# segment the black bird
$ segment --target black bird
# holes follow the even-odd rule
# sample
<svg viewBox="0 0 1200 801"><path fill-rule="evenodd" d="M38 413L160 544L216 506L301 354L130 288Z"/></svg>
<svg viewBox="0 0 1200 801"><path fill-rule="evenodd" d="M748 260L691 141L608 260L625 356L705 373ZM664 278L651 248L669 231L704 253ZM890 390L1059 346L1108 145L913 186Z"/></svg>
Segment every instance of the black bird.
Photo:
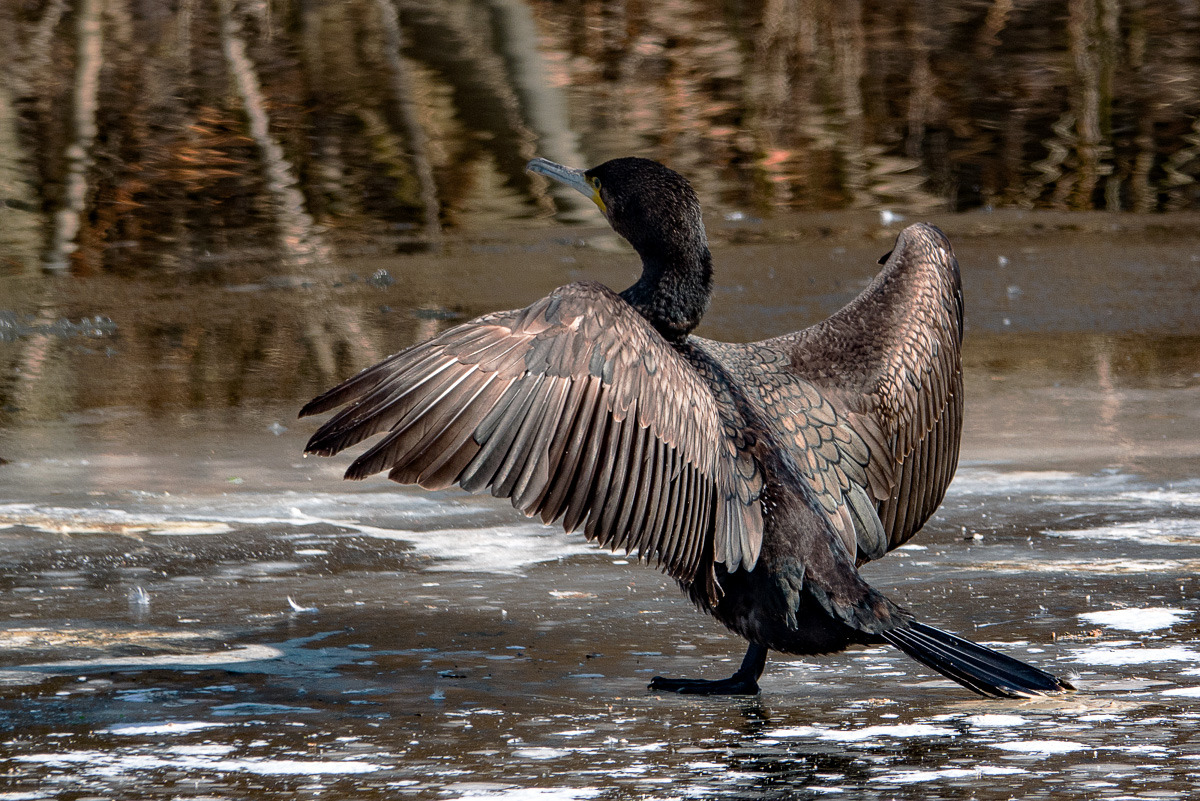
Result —
<svg viewBox="0 0 1200 801"><path fill-rule="evenodd" d="M732 678L714 681L654 678L650 689L712 694L756 694L769 649L805 655L836 652L854 644L888 643L980 695L1017 697L1072 690L1070 683L1005 655L921 623L866 583L856 568L909 540L939 505L956 468L962 419L961 341L963 308L958 266L946 237L933 225L915 224L901 232L879 275L857 298L824 322L796 333L745 345L717 342L690 335L708 308L714 271L696 194L681 175L651 160L621 157L583 172L537 158L527 168L578 190L595 202L616 232L631 243L643 261L641 278L619 294L594 281L565 285L524 309L488 314L394 355L307 403L301 417L348 405L313 434L306 451L329 456L382 431L385 435L350 465L345 477L357 480L386 469L391 480L433 489L453 485L510 499L516 509L571 530L583 525L586 538L654 562L675 579L696 604L750 643L743 662Z"/></svg>

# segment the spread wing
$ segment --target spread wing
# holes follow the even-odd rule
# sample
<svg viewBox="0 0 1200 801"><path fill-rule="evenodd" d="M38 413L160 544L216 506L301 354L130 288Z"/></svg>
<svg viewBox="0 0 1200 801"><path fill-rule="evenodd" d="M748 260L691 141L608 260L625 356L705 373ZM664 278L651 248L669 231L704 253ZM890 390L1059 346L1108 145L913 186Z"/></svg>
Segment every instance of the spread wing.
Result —
<svg viewBox="0 0 1200 801"><path fill-rule="evenodd" d="M787 338L747 344L720 343L694 337L689 341L715 358L745 395L753 399L755 410L769 420L781 447L790 454L793 467L803 478L851 560L856 553L880 546L886 540L869 487L885 480L872 458L869 447L848 418L817 385L795 375L791 368L792 359L787 348L779 347Z"/></svg>
<svg viewBox="0 0 1200 801"><path fill-rule="evenodd" d="M946 237L932 225L916 224L902 231L881 272L856 299L821 324L770 342L790 355L792 372L819 389L827 404L810 401L797 427L811 441L831 444L816 451L827 481L850 481L868 492L883 530L862 516L862 500L851 487L845 500L859 499L846 508L855 520L859 562L880 557L914 535L939 506L956 468L962 424L963 398L961 359L963 304L958 265ZM838 428L850 427L856 441L839 446ZM859 443L866 446L867 460L856 469L862 455Z"/></svg>
<svg viewBox="0 0 1200 801"><path fill-rule="evenodd" d="M712 392L692 367L620 297L600 284L585 282L565 286L525 309L488 315L452 329L369 368L305 405L301 417L350 404L318 429L306 448L310 452L329 456L382 431L385 435L351 464L345 477L359 479L386 469L389 479L433 489L456 484L469 491L489 490L528 515L550 522L561 519L567 531L583 525L587 538L656 562L685 585L708 578L714 558L733 570L753 567L761 545L762 523L756 493L746 486L756 473L741 463L748 459L727 439Z"/></svg>

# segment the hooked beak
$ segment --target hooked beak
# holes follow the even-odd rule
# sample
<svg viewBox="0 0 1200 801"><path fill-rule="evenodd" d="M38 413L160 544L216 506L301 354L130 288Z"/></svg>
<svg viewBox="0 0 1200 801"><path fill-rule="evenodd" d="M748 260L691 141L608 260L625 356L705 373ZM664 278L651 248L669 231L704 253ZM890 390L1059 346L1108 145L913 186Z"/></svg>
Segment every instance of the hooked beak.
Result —
<svg viewBox="0 0 1200 801"><path fill-rule="evenodd" d="M527 163L526 169L531 172L543 175L551 179L574 189L595 203L602 212L606 212L606 207L600 195L599 188L590 181L582 170L565 166L543 158L536 158Z"/></svg>

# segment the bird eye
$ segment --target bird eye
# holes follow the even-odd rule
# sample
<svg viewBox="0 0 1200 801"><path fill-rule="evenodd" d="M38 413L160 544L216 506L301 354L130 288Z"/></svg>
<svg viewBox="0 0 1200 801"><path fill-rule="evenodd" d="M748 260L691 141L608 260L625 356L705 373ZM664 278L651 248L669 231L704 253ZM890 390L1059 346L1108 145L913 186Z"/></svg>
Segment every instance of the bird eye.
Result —
<svg viewBox="0 0 1200 801"><path fill-rule="evenodd" d="M601 194L601 182L599 178L594 176L588 176L587 180L592 189L592 200L601 211L603 213L607 214L607 206Z"/></svg>

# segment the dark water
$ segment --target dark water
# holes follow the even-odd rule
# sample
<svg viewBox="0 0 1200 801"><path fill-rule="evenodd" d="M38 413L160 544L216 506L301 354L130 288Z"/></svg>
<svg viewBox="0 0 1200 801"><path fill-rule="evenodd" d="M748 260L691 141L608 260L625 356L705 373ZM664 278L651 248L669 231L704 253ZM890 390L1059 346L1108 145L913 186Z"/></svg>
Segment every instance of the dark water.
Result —
<svg viewBox="0 0 1200 801"><path fill-rule="evenodd" d="M632 279L632 257L601 229L551 227L450 241L446 257L358 260L294 286L264 274L205 285L95 278L58 285L9 278L0 290L0 758L0 798L266 798L573 799L596 798L1189 798L1200 784L1200 609L1196 577L1200 561L1200 242L1194 218L1012 213L941 218L963 263L967 300L967 420L962 465L943 508L913 543L866 569L871 582L930 621L1077 679L1079 694L1043 701L981 701L887 648L770 663L757 699L697 699L647 694L651 675L728 675L743 645L693 610L664 576L522 518L492 499L338 480L347 460L300 458L313 422L293 419L299 404L343 375L469 314L525 303L557 284L585 275L620 286ZM720 288L702 333L731 340L765 336L817 321L867 283L895 233L874 214L823 214L768 222L712 220Z"/></svg>

